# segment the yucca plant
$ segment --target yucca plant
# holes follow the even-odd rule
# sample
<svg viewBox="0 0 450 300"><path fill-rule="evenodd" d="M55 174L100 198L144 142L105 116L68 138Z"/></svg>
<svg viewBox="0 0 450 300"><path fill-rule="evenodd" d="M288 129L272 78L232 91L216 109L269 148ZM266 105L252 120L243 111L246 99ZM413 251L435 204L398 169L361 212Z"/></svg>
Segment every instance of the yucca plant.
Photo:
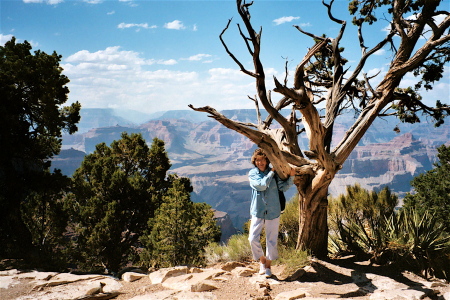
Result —
<svg viewBox="0 0 450 300"><path fill-rule="evenodd" d="M389 238L389 247L392 253L396 255L398 262L403 264L415 271L419 271L426 277L433 275L437 275L448 278L448 274L450 267L449 263L450 245L450 236L445 230L445 225L436 218L435 214L428 211L419 213L416 209L412 208L403 209L395 216L389 219L386 226ZM447 261L446 264L441 262Z"/></svg>
<svg viewBox="0 0 450 300"><path fill-rule="evenodd" d="M390 192L387 187L378 193L365 190L357 184L356 185L347 187L347 194L329 200L329 219L330 237L333 247L331 248L340 252L349 252L359 254L366 254L370 253L376 257L386 248L387 241L385 231L385 219L392 214L398 201L397 197Z"/></svg>

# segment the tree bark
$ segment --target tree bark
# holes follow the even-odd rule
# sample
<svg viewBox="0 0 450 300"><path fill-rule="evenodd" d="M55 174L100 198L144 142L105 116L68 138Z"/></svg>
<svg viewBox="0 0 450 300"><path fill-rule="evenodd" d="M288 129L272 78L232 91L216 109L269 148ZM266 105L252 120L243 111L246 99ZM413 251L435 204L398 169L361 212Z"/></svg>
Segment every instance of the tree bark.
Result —
<svg viewBox="0 0 450 300"><path fill-rule="evenodd" d="M308 194L304 196L299 195L299 232L296 249L309 250L311 254L322 259L328 255L327 251L328 233L327 216L328 202L327 198L328 188L322 188L319 194Z"/></svg>

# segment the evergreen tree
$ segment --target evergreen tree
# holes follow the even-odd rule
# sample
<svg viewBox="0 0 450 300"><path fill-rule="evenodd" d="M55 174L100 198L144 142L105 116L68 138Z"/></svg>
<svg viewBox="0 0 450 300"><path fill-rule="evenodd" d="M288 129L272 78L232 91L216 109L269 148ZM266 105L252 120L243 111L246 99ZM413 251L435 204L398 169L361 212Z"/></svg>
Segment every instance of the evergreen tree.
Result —
<svg viewBox="0 0 450 300"><path fill-rule="evenodd" d="M33 244L37 247L39 260L34 262L36 266L40 265L46 268L51 268L58 270L65 267L65 259L62 251L67 243L65 235L69 217L64 208L64 202L63 200L70 185L70 178L61 174L60 170L57 170L53 173L47 172L43 173L41 177L37 179L38 188L29 195L26 202L22 206L22 216L26 225L32 234Z"/></svg>
<svg viewBox="0 0 450 300"><path fill-rule="evenodd" d="M438 157L439 161L434 164L435 168L417 176L412 180L411 184L414 189L414 193L407 194L404 201L405 203L405 207L413 207L423 213L428 210L433 213L438 220L444 224L447 232L450 232L450 150L450 146L441 145L438 149Z"/></svg>
<svg viewBox="0 0 450 300"><path fill-rule="evenodd" d="M70 106L62 106L67 100L68 89L66 85L70 80L62 74L62 69L59 64L62 57L55 52L49 55L39 50L31 54L31 46L27 41L19 43L13 38L0 48L0 197L0 257L29 258L34 255L33 238L23 219L21 212L21 205L25 203L28 196L41 188L41 179L45 176L47 180L58 179L47 174L50 167L49 159L60 152L62 130L71 134L77 131L76 123L81 119L79 115L80 105L77 101Z"/></svg>
<svg viewBox="0 0 450 300"><path fill-rule="evenodd" d="M74 174L72 193L66 204L73 217L73 226L77 236L71 252L74 259L83 270L106 270L110 272L116 272L128 262L136 259L136 248L139 238L147 227L148 220L152 218L169 184L166 174L171 165L164 147L164 142L155 138L150 149L140 134L129 134L123 133L120 140L113 142L109 148L105 143L97 144L95 152L86 156L81 166Z"/></svg>
<svg viewBox="0 0 450 300"><path fill-rule="evenodd" d="M172 175L170 179L172 183L164 200L157 212L155 218L149 222L149 233L141 239L146 247L142 255L142 261L144 264L162 267L166 267L189 264L198 265L203 263L203 256L205 248L209 243L220 240L220 230L217 226L213 218L214 214L210 206L204 203L193 203L190 199L190 193L192 190L189 179L182 178Z"/></svg>

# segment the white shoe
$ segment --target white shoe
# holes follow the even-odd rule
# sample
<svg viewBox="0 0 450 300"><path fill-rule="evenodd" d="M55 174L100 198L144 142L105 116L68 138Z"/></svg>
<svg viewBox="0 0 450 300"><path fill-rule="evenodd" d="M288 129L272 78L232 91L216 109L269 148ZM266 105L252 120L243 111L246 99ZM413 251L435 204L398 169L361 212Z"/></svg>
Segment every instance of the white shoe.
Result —
<svg viewBox="0 0 450 300"><path fill-rule="evenodd" d="M259 273L260 275L264 275L265 273L265 264L261 263L260 264L260 268Z"/></svg>
<svg viewBox="0 0 450 300"><path fill-rule="evenodd" d="M265 277L269 278L270 277L272 276L272 273L270 268L265 268Z"/></svg>

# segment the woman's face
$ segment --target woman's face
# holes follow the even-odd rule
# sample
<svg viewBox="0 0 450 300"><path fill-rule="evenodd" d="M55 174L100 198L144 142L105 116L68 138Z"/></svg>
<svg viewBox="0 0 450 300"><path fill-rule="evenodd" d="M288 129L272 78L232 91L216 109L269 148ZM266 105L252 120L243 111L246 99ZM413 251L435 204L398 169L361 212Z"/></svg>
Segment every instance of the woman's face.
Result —
<svg viewBox="0 0 450 300"><path fill-rule="evenodd" d="M257 157L256 155L255 163L256 167L261 171L264 171L267 167L267 160L264 156L258 155Z"/></svg>

